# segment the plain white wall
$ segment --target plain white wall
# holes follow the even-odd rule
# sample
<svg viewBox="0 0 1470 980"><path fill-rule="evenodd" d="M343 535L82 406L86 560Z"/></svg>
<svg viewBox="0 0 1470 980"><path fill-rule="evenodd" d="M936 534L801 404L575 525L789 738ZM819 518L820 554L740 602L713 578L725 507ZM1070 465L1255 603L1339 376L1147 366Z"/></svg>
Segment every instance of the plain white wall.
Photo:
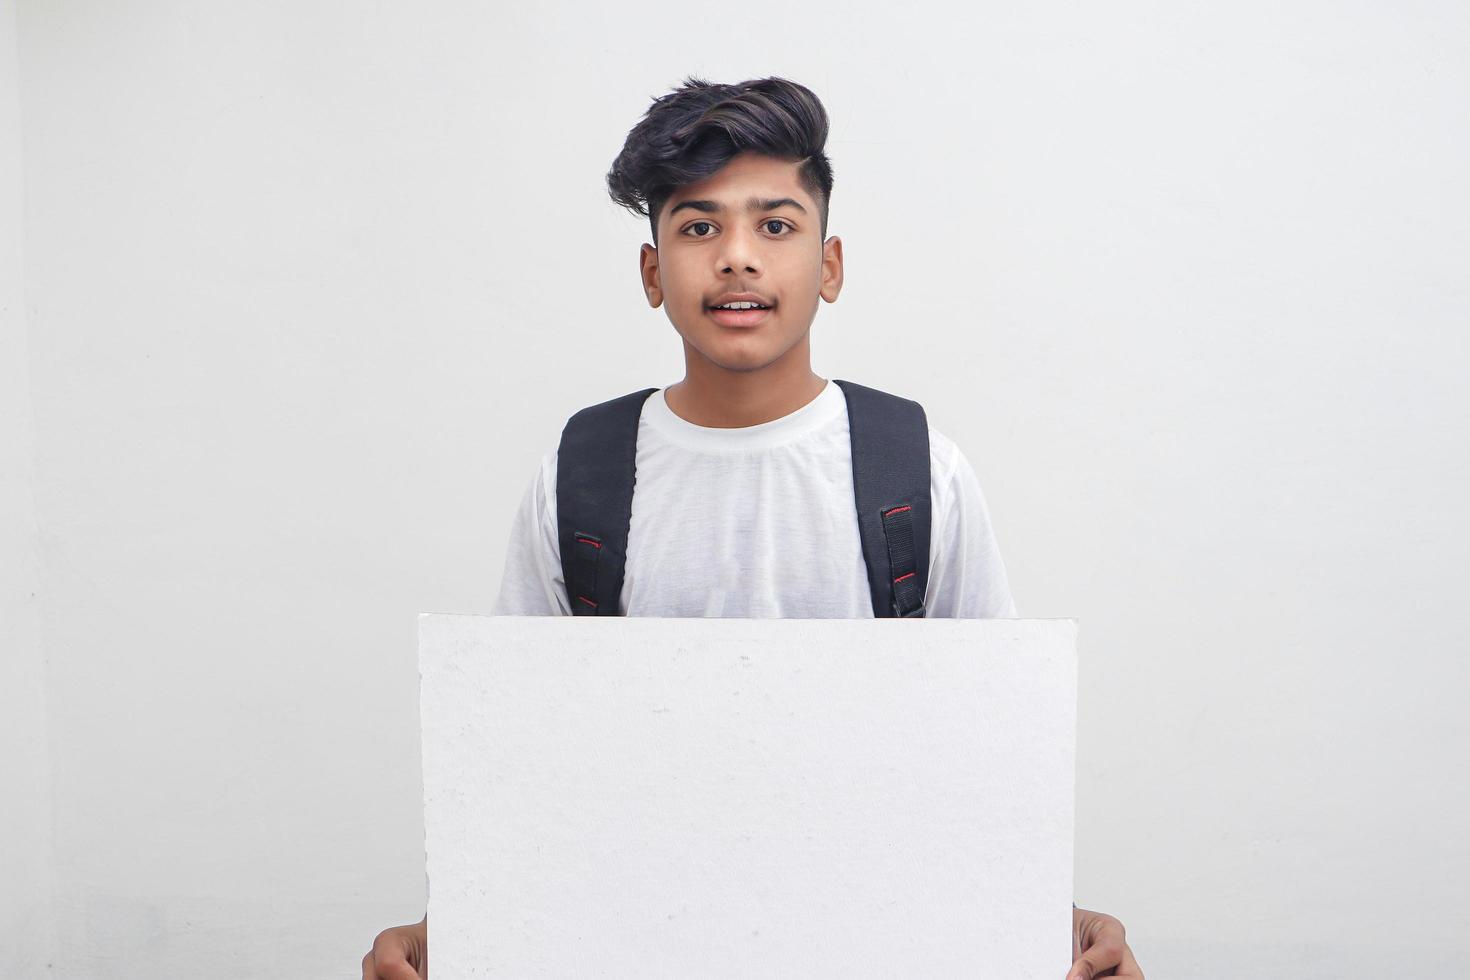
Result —
<svg viewBox="0 0 1470 980"><path fill-rule="evenodd" d="M420 917L424 894L415 650L416 612L489 612L513 505L569 413L595 401L680 377L679 343L663 313L644 306L634 266L647 226L609 203L601 179L647 102L692 72L721 82L782 73L814 88L832 112L833 233L845 239L847 287L813 327L816 369L919 398L980 472L1022 616L1078 618L1081 648L1077 900L1120 916L1150 977L1451 975L1470 927L1462 759L1469 735L1462 584L1470 550L1467 364L1470 15L1459 3L1054 4L750 6L694 21L687 5L375 6L297 0L291 3L23 3L19 10L26 315L4 314L4 457L23 477L4 491L6 541L26 542L30 496L38 513L46 699L36 694L41 647L20 623L20 761L37 781L35 739L48 722L57 937L55 977L349 975L377 929ZM8 312L19 264L15 232L2 229ZM4 607L26 615L24 554ZM35 427L25 422L28 365Z"/></svg>
<svg viewBox="0 0 1470 980"><path fill-rule="evenodd" d="M15 11L9 3L0 3L0 700L0 857L0 959L8 976L41 976L52 954L50 826L44 652L41 642L39 606L40 574L35 498L34 439L23 288L21 148Z"/></svg>

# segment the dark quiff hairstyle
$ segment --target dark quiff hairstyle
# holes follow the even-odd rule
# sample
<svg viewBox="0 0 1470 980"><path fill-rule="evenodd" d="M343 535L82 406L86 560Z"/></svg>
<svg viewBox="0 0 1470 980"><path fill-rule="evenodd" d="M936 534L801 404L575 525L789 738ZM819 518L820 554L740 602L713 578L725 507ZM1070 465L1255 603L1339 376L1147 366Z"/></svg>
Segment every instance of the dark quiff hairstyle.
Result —
<svg viewBox="0 0 1470 980"><path fill-rule="evenodd" d="M679 187L711 177L740 152L754 152L801 164L798 173L799 184L810 193L820 209L821 240L825 240L833 172L824 151L829 129L829 118L820 100L809 88L777 76L730 84L713 83L690 75L675 91L657 98L629 134L606 179L612 200L635 214L648 217L655 247L658 241L657 218L663 206Z"/></svg>

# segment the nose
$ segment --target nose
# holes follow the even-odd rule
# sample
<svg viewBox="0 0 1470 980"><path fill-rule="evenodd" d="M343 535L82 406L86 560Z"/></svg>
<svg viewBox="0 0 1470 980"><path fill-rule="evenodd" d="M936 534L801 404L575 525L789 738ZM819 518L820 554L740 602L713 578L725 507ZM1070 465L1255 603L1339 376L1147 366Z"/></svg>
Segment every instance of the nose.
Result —
<svg viewBox="0 0 1470 980"><path fill-rule="evenodd" d="M735 269L741 269L746 272L758 273L760 269L760 261L754 231L738 228L726 232L722 239L722 247L719 260L723 272L729 272Z"/></svg>

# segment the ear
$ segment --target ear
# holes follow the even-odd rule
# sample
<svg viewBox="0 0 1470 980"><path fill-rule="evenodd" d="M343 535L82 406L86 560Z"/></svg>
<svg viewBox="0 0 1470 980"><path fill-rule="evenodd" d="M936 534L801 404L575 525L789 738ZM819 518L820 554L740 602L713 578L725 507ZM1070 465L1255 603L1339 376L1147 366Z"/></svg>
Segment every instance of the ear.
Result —
<svg viewBox="0 0 1470 980"><path fill-rule="evenodd" d="M651 307L657 308L662 303L662 293L658 262L658 252L656 246L646 243L641 246L639 260L641 283Z"/></svg>
<svg viewBox="0 0 1470 980"><path fill-rule="evenodd" d="M824 243L821 271L821 279L820 296L829 303L835 302L840 292L843 282L843 260L841 239L837 236L832 236Z"/></svg>

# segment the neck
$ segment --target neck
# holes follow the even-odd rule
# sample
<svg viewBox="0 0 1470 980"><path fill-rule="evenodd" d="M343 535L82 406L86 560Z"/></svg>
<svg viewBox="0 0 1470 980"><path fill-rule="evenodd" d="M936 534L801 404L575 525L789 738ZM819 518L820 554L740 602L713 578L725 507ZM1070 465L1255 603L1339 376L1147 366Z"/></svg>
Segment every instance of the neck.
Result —
<svg viewBox="0 0 1470 980"><path fill-rule="evenodd" d="M685 342L686 374L681 381L666 388L664 395L671 411L683 419L697 425L716 428L736 428L760 424L778 419L807 405L822 391L826 381L811 370L809 339L805 337L784 355L765 367L749 371L732 371L715 365Z"/></svg>

